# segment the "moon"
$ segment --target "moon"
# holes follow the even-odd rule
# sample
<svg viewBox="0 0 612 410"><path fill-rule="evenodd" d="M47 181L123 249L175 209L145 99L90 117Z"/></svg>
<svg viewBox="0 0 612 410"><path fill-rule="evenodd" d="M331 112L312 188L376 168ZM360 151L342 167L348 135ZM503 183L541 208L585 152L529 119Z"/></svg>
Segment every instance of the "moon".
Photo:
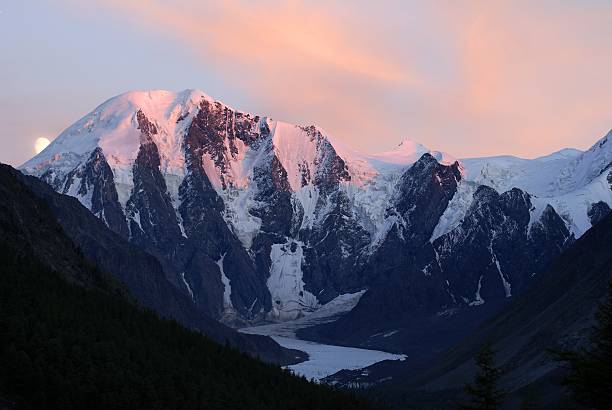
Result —
<svg viewBox="0 0 612 410"><path fill-rule="evenodd" d="M36 154L40 153L42 151L50 144L50 140L48 138L42 137L38 137L35 142L34 147Z"/></svg>

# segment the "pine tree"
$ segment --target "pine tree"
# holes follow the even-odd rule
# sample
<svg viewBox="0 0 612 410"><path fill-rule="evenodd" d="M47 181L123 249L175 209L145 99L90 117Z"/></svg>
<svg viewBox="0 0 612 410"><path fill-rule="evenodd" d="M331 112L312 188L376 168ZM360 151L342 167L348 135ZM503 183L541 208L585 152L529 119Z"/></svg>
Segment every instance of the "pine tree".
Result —
<svg viewBox="0 0 612 410"><path fill-rule="evenodd" d="M465 391L470 397L470 402L460 407L467 410L491 410L498 409L502 402L505 392L498 387L498 382L503 372L495 366L493 358L494 354L490 344L486 343L474 358L478 369L474 382L465 386Z"/></svg>
<svg viewBox="0 0 612 410"><path fill-rule="evenodd" d="M592 347L588 349L583 349L576 351L569 351L555 352L559 360L568 364L569 373L565 381L574 393L577 400L588 407L598 409L608 409L612 400L612 282L608 286L607 299L599 307L596 316L597 323L593 330L591 339Z"/></svg>

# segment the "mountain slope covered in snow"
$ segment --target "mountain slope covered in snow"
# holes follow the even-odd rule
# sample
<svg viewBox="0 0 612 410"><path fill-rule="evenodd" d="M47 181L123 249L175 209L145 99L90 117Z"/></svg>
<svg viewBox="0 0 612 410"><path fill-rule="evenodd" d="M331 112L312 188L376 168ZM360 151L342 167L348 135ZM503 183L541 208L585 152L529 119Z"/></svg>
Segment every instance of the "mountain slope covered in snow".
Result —
<svg viewBox="0 0 612 410"><path fill-rule="evenodd" d="M529 160L513 157L497 157L462 159L465 170L466 178L479 184L488 185L501 192L517 187L526 191L535 196L542 205L536 207L535 212L540 213L545 203L552 205L564 219L572 232L579 236L592 226L590 215L593 204L603 201L608 205L612 204L612 178L610 172L612 161L612 130L585 152L569 149L562 150L547 156Z"/></svg>
<svg viewBox="0 0 612 410"><path fill-rule="evenodd" d="M406 140L393 151L377 154L363 154L341 143L314 126L299 126L233 109L199 91L187 90L176 93L161 90L126 93L108 100L67 129L43 151L20 168L48 182L56 191L74 196L119 235L159 258L168 279L206 313L231 324L269 320L291 320L311 313L340 295L368 290L354 311L369 310L393 318L392 310L427 306L427 314L470 308L512 297L523 289L540 270L609 209L612 204L610 166L612 146L607 135L586 152L567 150L531 161L507 157L460 160ZM405 289L401 304L377 311L389 289ZM395 319L381 322L372 318L357 343L368 344L378 325L392 326ZM526 248L534 255L528 262L521 262ZM460 266L470 266L469 275Z"/></svg>

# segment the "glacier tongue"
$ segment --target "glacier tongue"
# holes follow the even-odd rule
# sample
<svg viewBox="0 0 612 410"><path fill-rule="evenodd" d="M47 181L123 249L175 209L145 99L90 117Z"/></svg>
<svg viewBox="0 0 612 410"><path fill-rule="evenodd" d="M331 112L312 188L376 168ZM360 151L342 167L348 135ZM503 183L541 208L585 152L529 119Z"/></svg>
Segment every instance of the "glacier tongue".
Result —
<svg viewBox="0 0 612 410"><path fill-rule="evenodd" d="M305 312L304 316L300 317L296 319L244 328L240 329L240 332L246 333L281 336L292 338L296 338L296 332L301 329L332 322L353 309L357 304L366 291L364 290L354 293L341 294L329 302L321 306L314 312Z"/></svg>
<svg viewBox="0 0 612 410"><path fill-rule="evenodd" d="M270 277L268 278L267 285L272 297L272 318L282 320L294 319L300 316L304 310L307 312L316 310L319 306L316 296L304 289L305 285L303 281L302 265L303 259L303 243L296 240L288 239L286 243L272 245L271 254L270 256L271 260Z"/></svg>
<svg viewBox="0 0 612 410"><path fill-rule="evenodd" d="M141 112L156 131L148 136L159 152L159 161L153 168L162 175L166 188L161 194L169 197L179 226L178 241L189 240L191 209L185 209L185 197L179 195L179 188L197 173L193 189L206 185L200 200L212 204L205 212L192 214L191 227L203 225L220 215L222 229L212 230L213 235L231 229L230 237L244 257L236 264L228 249L211 245L209 265L219 267L224 290L222 303L225 310L258 303L257 311L272 304L269 318L276 320L294 319L319 308L321 303L346 292L366 288L362 283L352 283L341 289L336 286L336 277L347 279L360 263L373 255L388 238L405 244L412 233L409 222L415 203L401 215L395 208L400 198L424 196L420 208L435 208L431 193L421 193L417 186L430 175L420 175L409 190L398 189L402 177L415 162L425 157L443 164L454 164L455 158L443 152L432 151L420 144L406 140L393 150L376 154L365 154L346 146L315 126L298 126L234 110L196 90L187 90L177 93L158 90L125 93L107 101L65 130L46 149L22 166L26 172L41 177L59 191L74 196L110 226L113 217L106 207L93 210L97 197L85 169L93 154L99 154L112 176L96 184L98 192L114 183L119 219L126 217L126 205L134 192L134 170L142 136L137 113ZM460 161L461 180L447 207L412 221L426 220L436 226L425 234L430 244L458 228L464 219L479 186L487 185L501 193L517 187L528 193L532 202L527 229L538 228L547 205L551 205L575 235L579 236L591 226L589 210L600 201L612 206L612 132L584 152L569 149L531 160L512 157L473 158ZM155 226L157 209L132 209L126 219L130 237L149 222ZM180 266L173 274L178 286L185 285L190 296L197 301L202 290L185 282L185 268ZM491 262L497 266L506 294L510 296L510 271L503 273L498 263L508 265L491 250ZM244 281L237 273L253 268L265 258L263 272ZM422 270L430 276L435 269L442 270L439 257ZM261 290L255 299L240 293ZM474 303L485 303L478 290ZM391 260L397 248L385 256ZM488 281L486 277L483 283L485 296ZM197 240L205 240L207 232ZM443 186L439 176L436 184Z"/></svg>

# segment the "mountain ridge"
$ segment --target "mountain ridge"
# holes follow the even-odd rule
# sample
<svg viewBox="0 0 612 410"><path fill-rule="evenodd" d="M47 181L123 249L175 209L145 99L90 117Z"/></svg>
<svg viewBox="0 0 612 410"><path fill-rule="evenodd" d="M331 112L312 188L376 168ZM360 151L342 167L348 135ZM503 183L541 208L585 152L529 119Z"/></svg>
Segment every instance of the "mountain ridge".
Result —
<svg viewBox="0 0 612 410"><path fill-rule="evenodd" d="M605 162L612 158L612 145L605 136L589 150L531 160L496 158L463 160L404 141L396 151L371 155L359 153L313 126L298 126L235 110L197 91L187 90L178 94L164 91L129 93L110 99L62 133L50 146L24 165L21 169L50 183L56 190L76 197L118 234L156 256L167 270L169 280L203 310L214 317L237 326L264 320L289 320L306 315L343 294L368 290L363 300L372 300L373 289L402 285L408 276L422 285L421 291L438 294L432 313L505 299L521 291L540 270L592 224L612 201L612 178ZM533 244L539 252L530 263L517 263L523 257L511 241ZM535 172L544 169L538 180L515 170L516 162L527 161ZM489 227L476 235L485 245L469 250L465 245L478 229L477 223ZM452 267L459 260L482 274L466 276ZM478 200L486 215L472 208Z"/></svg>

